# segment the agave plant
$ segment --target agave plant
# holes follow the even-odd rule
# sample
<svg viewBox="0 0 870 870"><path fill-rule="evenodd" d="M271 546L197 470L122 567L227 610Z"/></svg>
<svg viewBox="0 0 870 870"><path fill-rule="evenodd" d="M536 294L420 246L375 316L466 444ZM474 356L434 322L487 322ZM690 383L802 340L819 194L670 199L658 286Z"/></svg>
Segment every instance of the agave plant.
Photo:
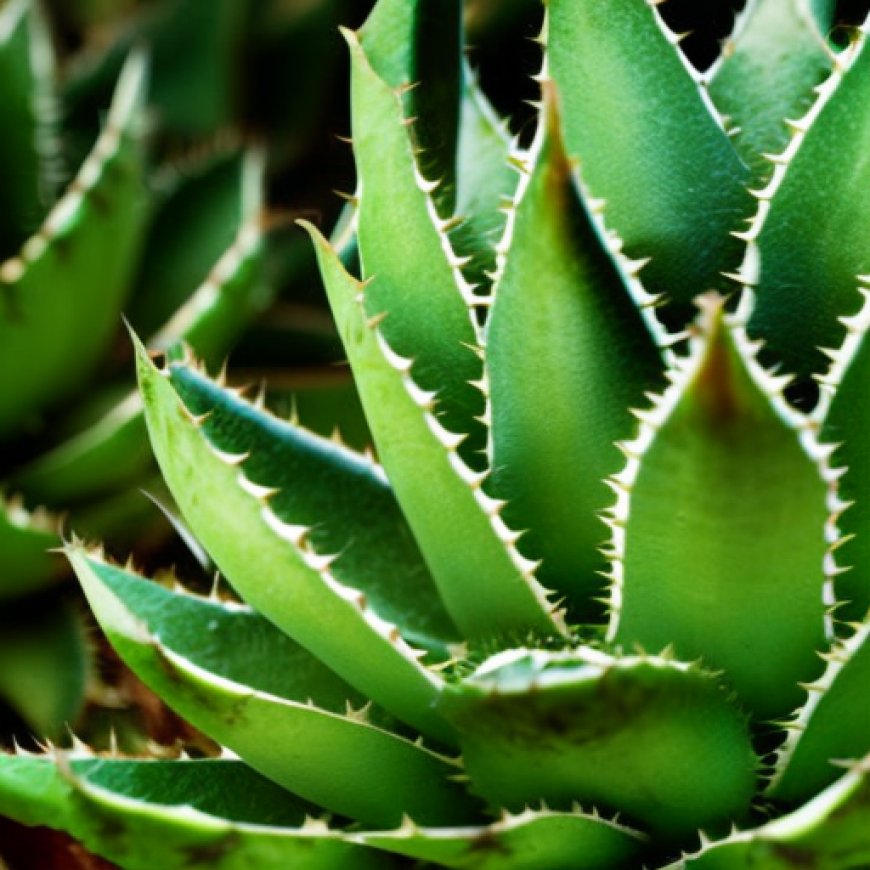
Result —
<svg viewBox="0 0 870 870"><path fill-rule="evenodd" d="M502 226L486 210L504 177L468 155L499 152L505 142L459 63L458 6L383 0L350 44L359 274L349 271L323 236L309 225L328 294L376 444L377 460L302 430L209 378L189 353L174 349L158 365L136 341L139 383L154 451L176 503L243 603L224 590L202 598L169 577L153 583L73 540L66 548L96 617L120 655L166 702L227 749L219 758L152 761L93 754L85 747L0 758L0 810L25 823L58 826L123 867L313 867L636 868L861 867L870 861L866 815L870 739L862 718L868 689L867 474L862 444L870 311L861 191L866 183L868 28L835 55L802 2L750 2L721 60L703 78L691 70L654 4L633 0L598 3L549 0L539 126L533 145L509 154L517 181ZM413 87L437 25L455 88ZM471 208L467 227L456 230L457 202Z"/></svg>

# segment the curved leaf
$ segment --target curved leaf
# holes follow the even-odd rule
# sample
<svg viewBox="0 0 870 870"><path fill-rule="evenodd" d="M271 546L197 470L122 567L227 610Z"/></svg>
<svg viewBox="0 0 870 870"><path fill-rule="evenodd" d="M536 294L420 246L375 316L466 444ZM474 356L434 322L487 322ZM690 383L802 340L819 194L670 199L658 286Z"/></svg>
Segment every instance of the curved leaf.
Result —
<svg viewBox="0 0 870 870"><path fill-rule="evenodd" d="M460 119L462 3L457 0L379 0L358 34L360 42L375 72L393 90L401 93L407 116L415 118L414 133L422 168L426 177L433 177L442 182L435 194L439 207L448 215L452 212L459 180L456 170L456 152Z"/></svg>
<svg viewBox="0 0 870 870"><path fill-rule="evenodd" d="M363 279L374 278L370 291L371 314L386 314L383 327L385 337L398 354L415 357L420 387L438 392L438 417L450 431L474 434L466 449L482 447L483 431L477 418L483 411L483 396L470 382L480 377L481 363L475 351L477 338L471 310L471 290L465 283L451 249L445 225L440 222L413 153L407 125L403 123L401 99L373 70L363 47L351 33L345 33L351 49L353 134L359 187L357 234Z"/></svg>
<svg viewBox="0 0 870 870"><path fill-rule="evenodd" d="M197 416L208 415L202 427L210 442L226 454L249 454L242 465L249 480L278 490L270 500L271 509L286 524L310 527L309 538L318 552L338 554L330 568L337 579L363 591L375 611L398 626L405 638L428 649L445 649L445 644L461 640L447 616L428 571L382 471L370 459L279 419L224 390L189 367L171 366L170 381L187 408Z"/></svg>
<svg viewBox="0 0 870 870"><path fill-rule="evenodd" d="M870 751L870 739L863 724L865 700L870 694L870 622L864 621L848 639L838 642L824 655L827 663L824 673L812 683L805 686L808 696L806 703L788 723L788 739L778 751L775 773L768 788L769 795L793 805L808 800L835 781L841 774L836 762L862 757Z"/></svg>
<svg viewBox="0 0 870 870"><path fill-rule="evenodd" d="M718 301L707 302L702 329L688 358L682 361L669 388L641 418L640 436L624 446L629 459L625 471L613 480L619 496L612 513L617 560L614 569L613 608L609 637L629 650L636 644L650 651L671 645L685 661L701 657L708 667L724 670L745 706L762 720L785 716L801 702L800 680L812 679L818 671L816 652L826 646L823 562L826 554L827 490L819 467L802 448L797 427L810 425L804 419L789 417L779 391L783 385L767 375L753 359L739 325L731 331L722 323Z"/></svg>
<svg viewBox="0 0 870 870"><path fill-rule="evenodd" d="M361 833L354 838L358 841L422 861L433 862L439 866L477 870L605 870L636 865L643 852L645 838L637 832L595 815L584 815L578 808L573 812L565 813L529 810L517 815L505 813L499 821L486 826L470 828L421 828L409 822L394 832Z"/></svg>
<svg viewBox="0 0 870 870"><path fill-rule="evenodd" d="M275 493L265 485L250 481L239 466L245 455L229 456L210 443L201 424L183 404L166 374L158 372L137 343L138 372L151 441L165 479L186 521L230 582L249 603L359 689L401 719L415 725L421 732L451 742L450 728L431 708L442 681L418 662L420 652L410 647L395 626L387 622L370 607L364 593L336 579L330 569L335 554L318 552L309 543L310 527L284 523L267 502Z"/></svg>
<svg viewBox="0 0 870 870"><path fill-rule="evenodd" d="M543 800L551 807L569 809L574 801L621 814L652 832L665 845L677 843L697 830L726 830L731 821L746 817L755 788L756 764L744 714L730 701L715 678L695 667L660 658L613 657L595 650L580 648L562 653L520 649L503 652L483 663L471 676L445 690L442 707L458 727L471 790L484 796L492 805L518 811L531 802Z"/></svg>
<svg viewBox="0 0 870 870"><path fill-rule="evenodd" d="M303 865L308 870L377 870L390 867L388 856L349 843L344 833L307 817L310 808L240 762L223 760L171 761L137 761L58 755L54 757L0 755L0 812L25 824L57 827L80 839L89 849L131 870L184 870L197 865L223 870L282 870Z"/></svg>
<svg viewBox="0 0 870 870"><path fill-rule="evenodd" d="M436 824L467 819L474 814L472 801L447 779L458 770L452 761L369 723L364 715L336 713L316 705L324 670L308 659L307 669L279 678L284 692L292 685L293 698L282 698L236 679L257 670L242 653L231 661L229 675L177 626L163 635L161 609L129 607L118 591L129 592L129 585L105 582L105 570L81 551L68 551L90 604L110 641L131 669L181 715L210 736L229 747L255 769L294 792L330 810L376 825L397 824L403 811ZM232 616L211 616L219 628L208 629L208 621L200 623L199 631L219 630ZM313 702L304 697L307 680L315 694ZM274 638L263 638L280 655L280 647ZM341 777L324 775L328 770L342 770ZM175 647L179 639L190 657ZM289 656L284 664L290 669L295 663Z"/></svg>
<svg viewBox="0 0 870 870"><path fill-rule="evenodd" d="M754 830L736 832L724 841L712 843L669 870L753 870L762 866L766 870L792 870L797 867L816 867L828 870L851 870L870 864L870 837L866 823L870 793L867 785L866 761L855 767L814 799L793 812Z"/></svg>
<svg viewBox="0 0 870 870"><path fill-rule="evenodd" d="M178 175L156 209L142 253L142 260L127 316L138 333L150 336L186 303L194 290L204 284L220 258L237 242L238 230L258 218L262 205L263 159L255 152L244 153L232 152L215 157Z"/></svg>

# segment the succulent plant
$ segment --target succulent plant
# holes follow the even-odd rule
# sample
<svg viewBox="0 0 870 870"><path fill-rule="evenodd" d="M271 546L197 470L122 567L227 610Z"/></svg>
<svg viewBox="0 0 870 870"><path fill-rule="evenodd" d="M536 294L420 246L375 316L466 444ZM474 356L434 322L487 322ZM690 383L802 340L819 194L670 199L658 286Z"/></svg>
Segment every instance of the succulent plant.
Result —
<svg viewBox="0 0 870 870"><path fill-rule="evenodd" d="M870 861L866 816L870 738L862 720L870 675L867 479L862 443L869 316L866 188L868 26L835 55L801 0L750 2L721 58L703 77L690 68L653 2L549 0L538 131L531 147L510 150L514 188L500 220L491 211L506 182L499 157L509 146L462 65L458 4L382 0L350 43L359 272L350 271L316 228L307 225L375 443L377 458L314 435L211 379L188 352L173 347L158 365L136 339L138 377L151 440L166 482L189 525L244 603L222 585L203 598L166 575L154 583L74 540L65 548L100 625L122 658L177 711L227 749L220 757L163 761L94 754L84 747L0 756L0 810L21 822L62 828L122 867L312 867L637 868L861 867Z"/></svg>

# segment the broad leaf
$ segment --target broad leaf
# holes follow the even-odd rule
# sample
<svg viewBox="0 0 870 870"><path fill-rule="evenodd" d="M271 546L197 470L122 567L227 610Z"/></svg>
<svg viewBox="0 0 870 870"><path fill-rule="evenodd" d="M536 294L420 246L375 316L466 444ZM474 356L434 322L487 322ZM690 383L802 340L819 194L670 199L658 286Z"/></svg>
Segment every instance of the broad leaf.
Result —
<svg viewBox="0 0 870 870"><path fill-rule="evenodd" d="M783 152L794 134L785 121L800 118L809 110L816 97L814 89L830 73L834 59L810 17L805 0L751 0L734 36L725 44L723 55L710 84L710 93L718 109L723 112L734 131L733 142L744 161L752 168L757 185L769 179L775 168L769 157Z"/></svg>
<svg viewBox="0 0 870 870"><path fill-rule="evenodd" d="M763 720L787 715L800 701L799 681L813 678L819 667L815 651L824 647L823 560L825 556L826 490L819 467L803 451L796 428L801 420L785 421L781 386L752 360L739 327L733 332L723 323L717 301L705 305L703 333L696 337L690 358L683 360L670 388L643 417L639 438L625 446L629 459L625 473L613 481L621 495L613 512L615 549L622 554L615 567L610 638L630 650L636 644L653 652L673 643L677 656L689 661L701 656L708 667L724 670L745 706Z"/></svg>
<svg viewBox="0 0 870 870"><path fill-rule="evenodd" d="M446 691L441 706L458 726L471 790L484 796L492 806L518 811L541 799L554 808L569 809L574 801L609 812L619 811L633 824L647 828L664 843L673 843L703 827L707 831L727 829L732 820L746 817L755 786L756 766L744 714L728 698L716 679L698 668L661 658L613 657L586 647L563 653L550 653L540 650L513 650L498 654Z"/></svg>
<svg viewBox="0 0 870 870"><path fill-rule="evenodd" d="M799 123L789 153L790 159L761 197L770 198L765 217L752 232L761 268L754 288L758 299L749 324L750 335L765 340L765 353L804 380L825 370L829 361L819 348L838 348L845 338L845 328L838 318L856 313L861 303L855 291L857 275L870 273L870 217L858 192L870 186L870 163L867 159L867 143L870 138L870 106L863 96L870 87L870 49L863 33L838 60L837 67L819 94L812 110Z"/></svg>

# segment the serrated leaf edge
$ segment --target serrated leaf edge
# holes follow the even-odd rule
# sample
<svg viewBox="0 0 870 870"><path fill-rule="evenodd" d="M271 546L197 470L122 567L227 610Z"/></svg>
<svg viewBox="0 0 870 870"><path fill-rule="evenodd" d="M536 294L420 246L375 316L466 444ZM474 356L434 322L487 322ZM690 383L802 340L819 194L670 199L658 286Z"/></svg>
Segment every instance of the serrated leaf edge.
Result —
<svg viewBox="0 0 870 870"><path fill-rule="evenodd" d="M767 184L761 189L750 189L749 193L757 202L757 212L747 219L747 230L732 231L731 235L746 243L744 258L736 273L724 275L743 285L745 294L755 295L753 288L759 283L761 267L758 240L770 211L772 201L785 179L789 167L799 151L807 134L864 48L870 28L870 19L860 31L860 37L841 53L832 56L832 70L829 76L815 88L816 99L804 115L798 119L785 119L784 122L792 132L792 137L781 153L772 155L763 155L773 166L773 172Z"/></svg>
<svg viewBox="0 0 870 870"><path fill-rule="evenodd" d="M444 258L450 270L457 293L465 305L478 347L482 340L482 331L476 312L479 307L484 307L488 304L487 297L476 294L477 286L468 281L462 270L471 261L470 257L457 255L448 232L456 225L456 217L443 218L439 215L433 194L442 183L442 179L432 180L426 178L421 170L417 158L420 149L413 141L412 134L416 118L404 116L405 109L402 97L408 85L392 88L375 72L368 59L357 32L341 26L340 30L352 53L358 52L368 66L371 72L386 87L392 91L397 105L401 124L405 129L409 151L414 173L415 184L424 201L429 218L439 240ZM363 184L360 178L353 198L358 202L363 197Z"/></svg>
<svg viewBox="0 0 870 870"><path fill-rule="evenodd" d="M385 641L430 684L433 690L440 691L443 682L440 676L421 665L421 659L427 654L425 650L414 648L403 638L398 626L384 619L372 609L367 597L363 592L338 580L329 569L339 554L323 554L317 552L307 536L313 527L288 523L278 516L269 505L269 501L278 491L249 479L241 467L249 454L230 454L217 448L210 440L203 427L209 415L195 416L172 389L187 420L198 432L207 449L224 465L237 471L234 481L240 490L259 503L261 520L266 528L291 547L292 552L332 595L351 606L361 620L380 638ZM169 380L169 372L165 369L157 369L158 374Z"/></svg>
<svg viewBox="0 0 870 870"><path fill-rule="evenodd" d="M802 683L801 687L807 692L807 701L790 719L780 724L786 732L786 740L775 752L772 775L766 790L772 793L785 774L789 763L795 752L803 734L810 724L813 715L828 691L832 689L838 676L870 636L870 622L866 622L852 625L853 633L849 638L835 640L828 651L820 654L826 665L822 675L810 683Z"/></svg>
<svg viewBox="0 0 870 870"><path fill-rule="evenodd" d="M199 317L209 311L218 301L224 288L247 262L257 255L261 248L263 239L260 227L259 215L245 222L239 230L232 244L217 260L205 281L199 286L189 298L148 342L149 347L159 350L165 350L178 341L196 324Z"/></svg>
<svg viewBox="0 0 870 870"><path fill-rule="evenodd" d="M462 769L461 758L445 755L428 747L421 736L413 740L382 728L370 721L365 713L366 707L358 709L349 704L347 711L344 715L320 707L310 699L306 702L296 701L253 688L209 670L163 644L158 633L154 632L146 622L132 614L123 602L110 592L118 602L129 619L129 639L138 644L151 647L168 665L190 676L201 680L242 702L255 698L279 706L311 710L319 714L380 732L417 748L451 766ZM85 549L79 544L67 545L67 554L93 560L112 567L101 548ZM243 612L249 610L248 606L213 598L205 599L183 590L183 594L216 604L232 612ZM136 574L144 582L151 582L146 577Z"/></svg>
<svg viewBox="0 0 870 870"><path fill-rule="evenodd" d="M643 843L648 841L648 836L643 832L622 824L619 820L619 812L609 815L600 811L595 806L586 811L579 802L573 802L570 810L552 810L542 801L538 807L529 806L518 812L503 809L499 811L497 820L487 825L460 827L445 826L436 828L417 825L407 814L398 828L388 831L366 831L350 834L349 839L364 845L368 844L368 839L373 837L398 840L409 839L419 836L434 840L463 838L470 841L480 838L509 832L546 818L563 818L588 820L609 827Z"/></svg>
<svg viewBox="0 0 870 870"><path fill-rule="evenodd" d="M491 497L483 491L483 484L491 472L489 468L481 472L472 470L464 461L457 450L467 436L448 431L434 414L436 394L422 389L415 382L412 375L413 360L399 355L390 347L377 322L365 318L364 285L356 300L368 328L374 332L377 344L385 361L399 377L408 396L421 413L425 423L436 441L446 452L450 468L471 493L477 506L487 519L495 537L504 548L506 554L543 613L547 615L557 633L563 635L567 633L563 610L548 598L555 593L543 586L534 576L540 562L523 557L516 545L522 534L509 528L501 514L507 502Z"/></svg>
<svg viewBox="0 0 870 870"><path fill-rule="evenodd" d="M640 471L643 457L673 412L704 361L715 318L721 306L721 297L714 293L696 297L700 312L695 325L689 329L689 348L684 356L672 355L665 377L670 383L661 394L648 394L650 408L630 410L638 421L637 435L631 440L618 442L616 446L627 459L623 470L604 481L616 495L615 503L602 512L601 518L611 531L610 539L601 550L612 566L604 576L609 582L607 642L612 643L617 634L623 597L624 577L625 531L629 517L631 491ZM830 468L828 460L834 449L819 442L817 423L809 416L795 409L786 399L783 391L793 377L765 368L757 359L764 342L749 339L746 329L753 300L751 294L744 293L736 312L722 315L722 328L728 331L749 377L767 400L777 417L794 432L803 451L815 466L828 494L829 517L825 529L828 546L821 568L825 580L821 594L826 607L826 632L829 638L833 636L831 617L833 578L839 571L831 551L837 545L829 540L831 518L837 515L832 506L837 507L835 489L840 473Z"/></svg>
<svg viewBox="0 0 870 870"><path fill-rule="evenodd" d="M578 161L572 161L572 175L574 182L574 191L584 210L603 250L608 254L622 280L629 297L634 301L653 339L660 348L665 349L682 337L669 333L654 315L654 309L664 303L663 296L648 293L639 277L642 270L649 262L649 258L632 260L623 253L624 242L616 231L606 226L606 201L592 197L582 177L582 164ZM502 207L507 219L501 238L495 245L496 267L492 274L492 302L498 291L513 241L517 210L530 184L549 133L547 112L557 111L555 85L549 77L545 53L542 69L535 79L541 86L542 99L539 105L538 123L534 139L528 149L522 149L515 143L508 161L520 178L513 198Z"/></svg>
<svg viewBox="0 0 870 870"><path fill-rule="evenodd" d="M127 136L131 135L129 128L139 106L143 81L147 73L147 60L142 53L134 53L128 59L121 73L105 125L93 148L64 194L50 211L39 230L25 242L18 254L0 263L0 290L20 282L32 264L43 257L52 246L71 231L75 224L75 219L83 204L102 178L109 163L119 152ZM132 135L140 135L137 129Z"/></svg>

